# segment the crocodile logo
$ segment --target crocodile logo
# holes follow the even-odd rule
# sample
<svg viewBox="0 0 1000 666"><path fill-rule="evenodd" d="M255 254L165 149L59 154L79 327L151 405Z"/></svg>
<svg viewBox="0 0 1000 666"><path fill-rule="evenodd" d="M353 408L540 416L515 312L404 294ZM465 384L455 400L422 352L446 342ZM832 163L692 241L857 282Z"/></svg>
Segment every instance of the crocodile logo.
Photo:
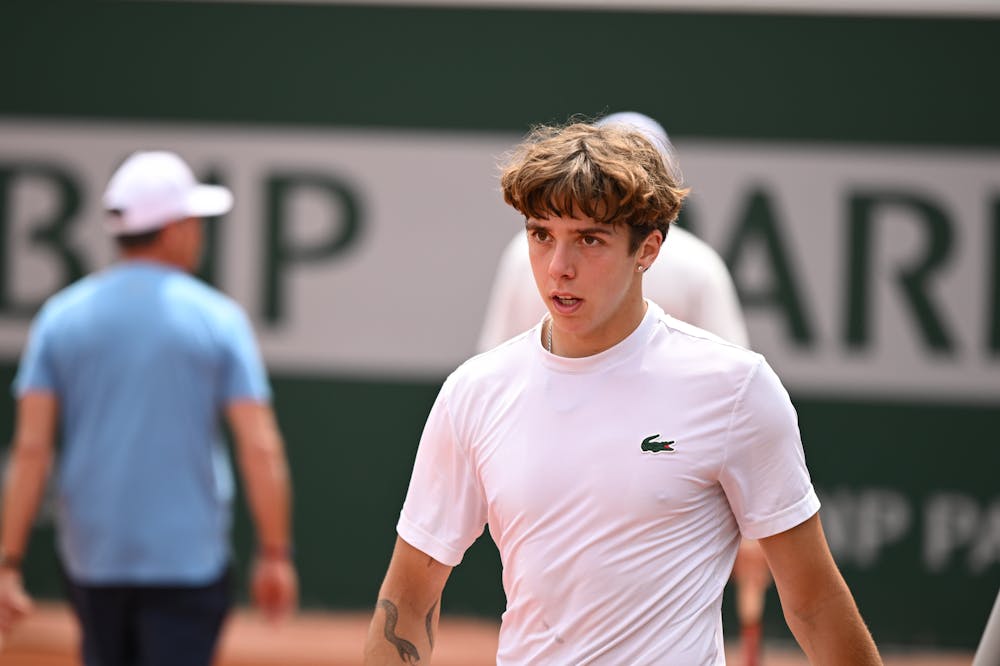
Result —
<svg viewBox="0 0 1000 666"><path fill-rule="evenodd" d="M655 434L644 439L641 444L641 450L645 452L659 453L660 452L673 452L676 450L671 447L675 440L661 441L654 441L661 435Z"/></svg>

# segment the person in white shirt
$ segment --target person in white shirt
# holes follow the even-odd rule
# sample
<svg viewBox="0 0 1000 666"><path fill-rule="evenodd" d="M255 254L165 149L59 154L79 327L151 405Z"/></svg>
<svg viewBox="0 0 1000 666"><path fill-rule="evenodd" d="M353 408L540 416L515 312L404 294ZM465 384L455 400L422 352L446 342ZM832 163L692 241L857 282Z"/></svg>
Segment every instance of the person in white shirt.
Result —
<svg viewBox="0 0 1000 666"><path fill-rule="evenodd" d="M435 642L442 590L452 569L487 523L500 552L507 605L501 627L497 664L724 664L720 602L742 536L761 540L791 630L814 664L881 664L878 652L826 544L791 402L764 357L673 318L642 295L643 272L653 263L687 192L667 169L655 147L641 133L625 126L574 125L536 128L505 165L501 180L505 200L525 216L532 273L550 314L532 329L464 363L447 378L425 424L397 531L399 536L378 598L365 649L366 664L428 663Z"/></svg>
<svg viewBox="0 0 1000 666"><path fill-rule="evenodd" d="M747 328L734 284L724 261L712 247L683 228L673 227L663 241L657 261L643 274L643 292L645 297L661 306L671 316L704 329L732 343L749 348ZM547 311L530 271L527 233L521 228L501 254L478 343L478 352L484 352L537 324ZM736 608L740 629L740 649L742 666L756 666L760 661L762 620L767 588L771 582L770 573L757 541L743 540L738 551L733 576L736 587ZM665 129L654 119L636 112L626 111L609 114L597 121L597 125L626 124L642 132L659 150L668 169L679 176L676 153Z"/></svg>

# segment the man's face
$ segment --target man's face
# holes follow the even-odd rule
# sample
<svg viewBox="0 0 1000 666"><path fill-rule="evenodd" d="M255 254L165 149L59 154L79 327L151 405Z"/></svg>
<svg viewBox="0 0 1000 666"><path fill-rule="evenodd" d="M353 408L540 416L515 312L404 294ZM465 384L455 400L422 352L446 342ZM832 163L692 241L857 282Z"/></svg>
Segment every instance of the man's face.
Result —
<svg viewBox="0 0 1000 666"><path fill-rule="evenodd" d="M636 253L629 253L629 233L627 227L598 223L590 218L564 217L529 219L526 224L530 260L535 281L554 323L554 348L557 353L570 356L584 356L602 351L617 343L631 332L641 318L645 308L642 299L640 265L647 267L655 258L662 240L658 232L650 234Z"/></svg>

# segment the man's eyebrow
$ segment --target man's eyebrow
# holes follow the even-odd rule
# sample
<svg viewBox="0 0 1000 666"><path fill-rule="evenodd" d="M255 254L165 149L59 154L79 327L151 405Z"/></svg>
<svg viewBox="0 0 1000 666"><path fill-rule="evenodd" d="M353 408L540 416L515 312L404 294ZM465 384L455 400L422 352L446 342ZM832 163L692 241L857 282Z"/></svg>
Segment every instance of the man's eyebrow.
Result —
<svg viewBox="0 0 1000 666"><path fill-rule="evenodd" d="M612 235L612 229L606 226L596 226L576 230L577 235Z"/></svg>
<svg viewBox="0 0 1000 666"><path fill-rule="evenodd" d="M573 231L578 235L602 235L607 236L613 234L613 229L607 225L599 225L580 229ZM529 220L525 224L525 228L528 232L540 230L550 231L550 228L538 222Z"/></svg>

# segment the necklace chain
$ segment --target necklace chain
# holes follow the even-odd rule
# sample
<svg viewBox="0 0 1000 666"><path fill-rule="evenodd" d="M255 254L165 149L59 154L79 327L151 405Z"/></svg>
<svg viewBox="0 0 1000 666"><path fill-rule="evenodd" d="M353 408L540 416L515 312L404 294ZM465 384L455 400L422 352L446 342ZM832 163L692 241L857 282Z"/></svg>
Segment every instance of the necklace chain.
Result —
<svg viewBox="0 0 1000 666"><path fill-rule="evenodd" d="M552 353L553 345L552 337L553 333L553 322L550 317L548 322L547 343L547 350L550 354Z"/></svg>

